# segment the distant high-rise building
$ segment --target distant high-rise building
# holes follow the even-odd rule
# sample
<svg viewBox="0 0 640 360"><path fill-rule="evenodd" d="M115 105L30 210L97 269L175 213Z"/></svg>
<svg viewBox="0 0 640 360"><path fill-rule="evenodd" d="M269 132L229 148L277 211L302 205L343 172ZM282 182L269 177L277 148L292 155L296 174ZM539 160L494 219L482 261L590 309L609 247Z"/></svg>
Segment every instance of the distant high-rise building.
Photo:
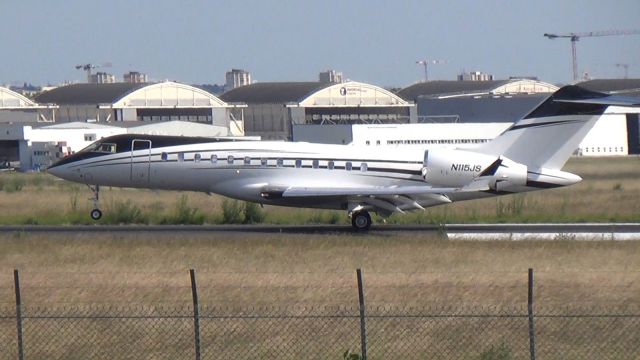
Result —
<svg viewBox="0 0 640 360"><path fill-rule="evenodd" d="M99 84L111 83L115 83L115 76L111 74L109 74L105 72L98 72L96 73L91 75L91 79L90 83Z"/></svg>
<svg viewBox="0 0 640 360"><path fill-rule="evenodd" d="M148 82L148 79L146 74L134 71L130 71L129 73L124 74L124 82L129 83L144 83Z"/></svg>
<svg viewBox="0 0 640 360"><path fill-rule="evenodd" d="M343 74L334 70L326 70L328 71L320 72L319 75L319 79L320 83L342 83L343 81Z"/></svg>
<svg viewBox="0 0 640 360"><path fill-rule="evenodd" d="M458 75L458 81L493 81L494 77L493 75L485 73L483 73L479 71L473 71L475 72L465 73Z"/></svg>
<svg viewBox="0 0 640 360"><path fill-rule="evenodd" d="M227 91L238 87L251 84L251 74L247 71L240 69L233 69L226 73L226 77L225 88Z"/></svg>

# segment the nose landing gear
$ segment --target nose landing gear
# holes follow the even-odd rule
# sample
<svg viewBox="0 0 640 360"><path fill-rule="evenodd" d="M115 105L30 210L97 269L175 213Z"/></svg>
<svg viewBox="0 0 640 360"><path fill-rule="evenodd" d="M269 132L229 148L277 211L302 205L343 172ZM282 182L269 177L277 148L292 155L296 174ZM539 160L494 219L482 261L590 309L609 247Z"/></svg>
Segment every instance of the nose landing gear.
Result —
<svg viewBox="0 0 640 360"><path fill-rule="evenodd" d="M102 213L101 210L97 209L93 209L90 214L91 218L96 221L100 219L102 217Z"/></svg>
<svg viewBox="0 0 640 360"><path fill-rule="evenodd" d="M91 218L96 221L102 218L102 211L98 208L100 208L99 201L99 196L100 188L97 184L94 188L90 185L88 185L90 189L93 193L93 197L89 199L93 201L93 206L94 208L90 213Z"/></svg>
<svg viewBox="0 0 640 360"><path fill-rule="evenodd" d="M368 231L372 223L371 216L367 211L362 210L360 211L356 211L351 214L351 220L353 228L357 231Z"/></svg>

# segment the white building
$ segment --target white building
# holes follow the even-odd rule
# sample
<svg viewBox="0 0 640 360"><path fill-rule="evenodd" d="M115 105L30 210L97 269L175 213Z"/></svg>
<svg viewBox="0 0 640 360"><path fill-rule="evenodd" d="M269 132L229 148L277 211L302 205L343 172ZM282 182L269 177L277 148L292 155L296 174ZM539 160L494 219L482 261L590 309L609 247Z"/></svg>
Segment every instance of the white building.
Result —
<svg viewBox="0 0 640 360"><path fill-rule="evenodd" d="M112 125L107 125L95 123L78 122L51 124L39 126L25 125L14 125L1 127L4 131L0 136L0 142L4 138L16 143L21 171L36 171L45 169L56 161L69 154L79 151L95 141L105 137L126 133L135 134L208 137L228 137L227 128L213 125L179 121L168 121L170 122L144 124L138 123L120 123Z"/></svg>
<svg viewBox="0 0 640 360"><path fill-rule="evenodd" d="M247 71L240 69L233 69L225 74L225 88L227 91L243 86L251 84L251 74Z"/></svg>
<svg viewBox="0 0 640 360"><path fill-rule="evenodd" d="M320 72L319 75L319 82L322 83L342 83L343 81L343 74L334 70L326 70L328 71Z"/></svg>

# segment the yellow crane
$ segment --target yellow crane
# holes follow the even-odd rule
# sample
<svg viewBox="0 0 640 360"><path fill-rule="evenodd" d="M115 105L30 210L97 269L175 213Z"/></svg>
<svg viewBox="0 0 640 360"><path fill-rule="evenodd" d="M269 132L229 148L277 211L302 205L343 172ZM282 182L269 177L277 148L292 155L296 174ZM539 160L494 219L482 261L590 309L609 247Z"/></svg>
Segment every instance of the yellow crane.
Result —
<svg viewBox="0 0 640 360"><path fill-rule="evenodd" d="M597 37L610 36L629 35L640 34L640 30L610 30L606 31L584 32L579 33L557 34L546 33L543 35L549 39L566 38L570 39L572 48L573 81L578 81L578 70L576 48L576 44L579 39L583 37Z"/></svg>

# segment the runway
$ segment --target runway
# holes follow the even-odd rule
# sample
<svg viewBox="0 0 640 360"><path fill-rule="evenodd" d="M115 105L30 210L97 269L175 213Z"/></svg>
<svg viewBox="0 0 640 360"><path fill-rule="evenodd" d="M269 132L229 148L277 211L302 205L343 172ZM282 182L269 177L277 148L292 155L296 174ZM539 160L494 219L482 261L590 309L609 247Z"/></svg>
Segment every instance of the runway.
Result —
<svg viewBox="0 0 640 360"><path fill-rule="evenodd" d="M386 235L416 233L437 233L445 235L451 240L526 240L530 239L549 240L640 240L640 223L588 223L584 224L458 224L436 225L374 225L368 233L358 233L364 235L369 234L373 235L382 234ZM232 233L237 234L248 233L317 234L324 234L331 235L356 233L350 226L346 225L191 225L89 225L67 226L25 225L0 226L0 233L50 233L67 234L88 233L152 233L156 232L181 234L182 233Z"/></svg>

